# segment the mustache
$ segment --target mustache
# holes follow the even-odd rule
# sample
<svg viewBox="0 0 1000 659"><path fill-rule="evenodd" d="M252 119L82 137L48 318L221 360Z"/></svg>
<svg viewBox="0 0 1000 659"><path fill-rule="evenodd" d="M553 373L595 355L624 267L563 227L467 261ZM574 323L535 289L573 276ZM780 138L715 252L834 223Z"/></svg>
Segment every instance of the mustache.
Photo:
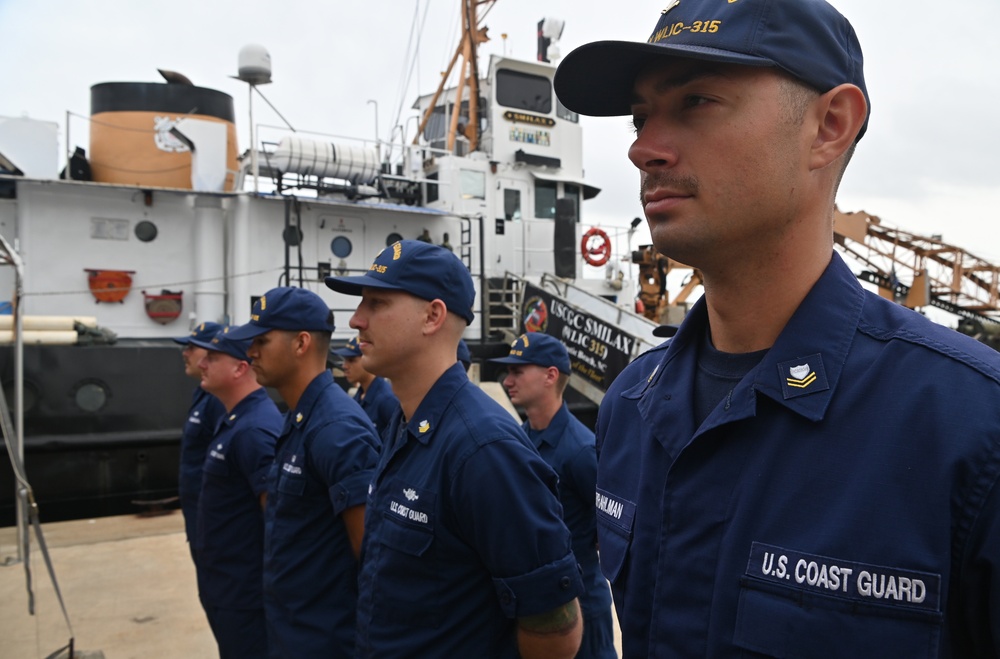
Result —
<svg viewBox="0 0 1000 659"><path fill-rule="evenodd" d="M659 189L665 189L677 194L692 196L696 196L699 190L700 184L696 177L687 175L683 176L667 172L658 171L649 174L641 181L640 190L640 204L645 205L645 198L647 194Z"/></svg>

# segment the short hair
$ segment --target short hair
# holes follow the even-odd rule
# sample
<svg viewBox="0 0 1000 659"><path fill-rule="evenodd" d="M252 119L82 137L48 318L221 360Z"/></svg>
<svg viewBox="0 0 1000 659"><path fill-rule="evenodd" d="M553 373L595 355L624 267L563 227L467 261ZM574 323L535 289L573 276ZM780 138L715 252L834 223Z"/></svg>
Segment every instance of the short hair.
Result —
<svg viewBox="0 0 1000 659"><path fill-rule="evenodd" d="M312 338L312 341L323 355L328 355L329 353L332 339L332 333L325 331L314 331L308 331Z"/></svg>
<svg viewBox="0 0 1000 659"><path fill-rule="evenodd" d="M821 92L810 85L789 75L782 75L781 94L782 120L791 125L800 125L810 104L821 95ZM842 163L834 184L834 193L838 189L844 174L857 146L856 140L845 152L841 157Z"/></svg>
<svg viewBox="0 0 1000 659"><path fill-rule="evenodd" d="M571 375L564 373L560 372L555 386L556 393L561 396L562 396L567 386Z"/></svg>

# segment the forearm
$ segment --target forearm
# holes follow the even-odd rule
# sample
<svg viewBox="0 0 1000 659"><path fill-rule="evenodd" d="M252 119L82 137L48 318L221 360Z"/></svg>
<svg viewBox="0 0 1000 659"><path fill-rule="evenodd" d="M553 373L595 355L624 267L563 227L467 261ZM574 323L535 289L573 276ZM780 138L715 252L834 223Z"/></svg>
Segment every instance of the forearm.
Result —
<svg viewBox="0 0 1000 659"><path fill-rule="evenodd" d="M520 655L524 659L571 659L576 656L581 643L583 627L578 601L575 599L565 605L544 614L518 619L518 644Z"/></svg>

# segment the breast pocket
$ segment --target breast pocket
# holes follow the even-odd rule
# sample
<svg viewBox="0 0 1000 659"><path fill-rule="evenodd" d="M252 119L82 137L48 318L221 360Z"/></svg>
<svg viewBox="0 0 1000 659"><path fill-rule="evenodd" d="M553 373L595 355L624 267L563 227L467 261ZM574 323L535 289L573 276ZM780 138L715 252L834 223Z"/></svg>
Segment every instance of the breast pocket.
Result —
<svg viewBox="0 0 1000 659"><path fill-rule="evenodd" d="M735 645L745 650L744 657L764 656L791 659L854 659L858 657L903 657L913 659L937 657L942 620L941 613L863 603L807 592L744 576L741 585L734 641Z"/></svg>
<svg viewBox="0 0 1000 659"><path fill-rule="evenodd" d="M380 548L378 560L380 582L375 594L377 610L388 612L394 620L408 625L439 627L444 620L440 606L444 567L436 563L433 556L434 531L432 527L414 525L395 519L393 513L386 513L378 533Z"/></svg>
<svg viewBox="0 0 1000 659"><path fill-rule="evenodd" d="M601 570L606 579L614 585L622 576L631 544L635 514L635 507L634 503L599 487L596 491L596 512L598 537L600 550L599 554Z"/></svg>
<svg viewBox="0 0 1000 659"><path fill-rule="evenodd" d="M229 465L224 459L208 458L203 467L204 473L212 476L225 477L229 475Z"/></svg>

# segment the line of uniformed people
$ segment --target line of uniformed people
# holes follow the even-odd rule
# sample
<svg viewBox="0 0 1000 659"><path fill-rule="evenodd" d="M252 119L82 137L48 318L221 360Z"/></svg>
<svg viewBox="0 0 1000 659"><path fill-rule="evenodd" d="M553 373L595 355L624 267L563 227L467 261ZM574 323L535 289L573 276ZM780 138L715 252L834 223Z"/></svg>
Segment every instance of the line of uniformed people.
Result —
<svg viewBox="0 0 1000 659"><path fill-rule="evenodd" d="M387 261L379 277L344 278L345 292L364 295L351 327L365 326L358 337L331 351L332 314L318 294L287 286L268 291L254 306L250 323L231 329L206 322L181 339L187 374L200 378L182 440L181 499L202 602L222 657L486 656L614 657L608 587L597 567L593 496L596 467L593 433L570 417L558 389L553 415L540 428L518 427L504 410L467 380L469 354L458 330L445 336L435 330L407 332L405 323L357 320L368 304L367 289L432 309L434 300L456 328L471 323L473 287L467 269L446 249L406 240L376 257ZM401 372L385 367L366 371L361 358L384 349L372 326L387 334L431 335L432 346L451 346L437 370L409 363ZM560 342L539 334L542 360L513 362L510 367L568 376L568 358ZM354 401L335 383L328 368L331 353L344 358L344 373L357 390ZM394 387L410 393L410 372L424 373L429 382L413 407L414 396L395 397ZM287 408L283 417L261 386L273 387ZM538 451L557 468L561 485ZM526 396L519 404L531 411L533 402Z"/></svg>

